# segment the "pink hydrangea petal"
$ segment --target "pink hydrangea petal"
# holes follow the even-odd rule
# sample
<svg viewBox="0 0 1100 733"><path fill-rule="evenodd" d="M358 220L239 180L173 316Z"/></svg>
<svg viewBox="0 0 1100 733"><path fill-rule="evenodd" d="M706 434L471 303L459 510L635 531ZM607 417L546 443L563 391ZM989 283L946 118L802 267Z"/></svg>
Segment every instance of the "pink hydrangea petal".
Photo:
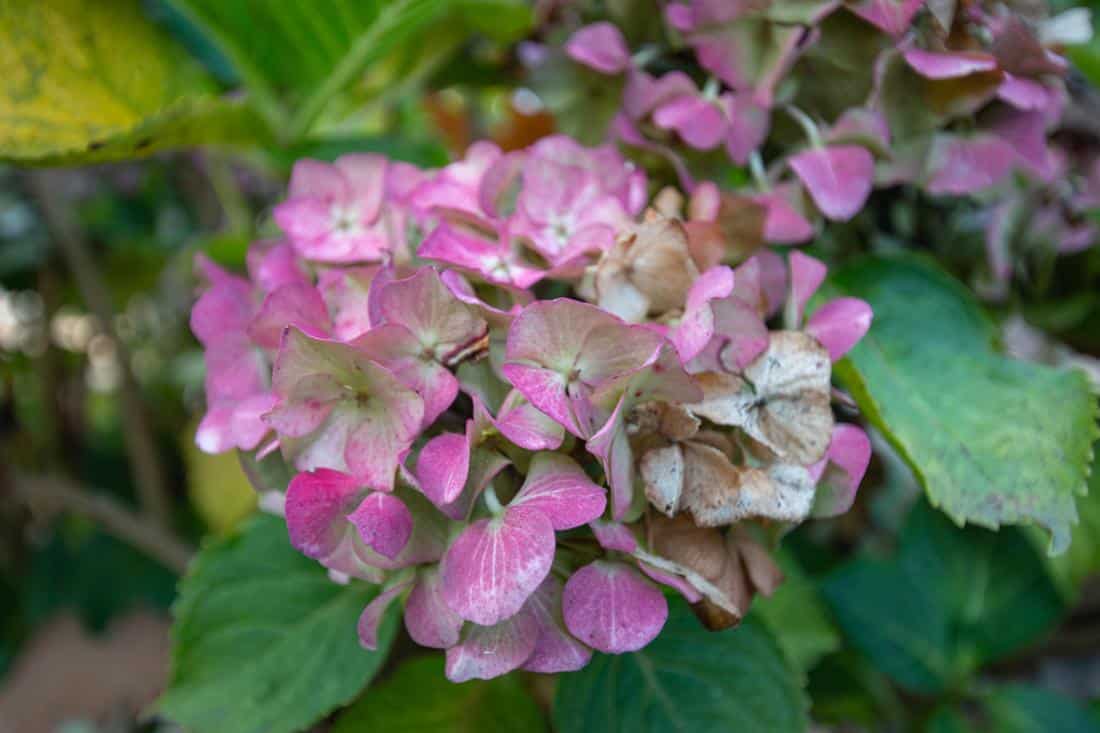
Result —
<svg viewBox="0 0 1100 733"><path fill-rule="evenodd" d="M318 160L310 159L301 159L294 164L288 188L288 198L309 197L324 199L346 199L350 192L345 178L335 166Z"/></svg>
<svg viewBox="0 0 1100 733"><path fill-rule="evenodd" d="M710 150L717 146L727 135L729 123L722 111L712 102L697 95L691 95L676 98L665 103L655 109L652 118L654 123L662 129L675 130L687 145L699 150Z"/></svg>
<svg viewBox="0 0 1100 733"><path fill-rule="evenodd" d="M234 336L238 339L243 339L247 327L254 315L251 299L251 289L248 282L241 278L226 274L198 298L191 312L190 326L197 339L205 346L209 347L217 343L225 341L227 337Z"/></svg>
<svg viewBox="0 0 1100 733"><path fill-rule="evenodd" d="M412 532L406 544L396 556L391 558L377 552L362 542L353 527L351 534L355 537L354 550L359 561L365 565L384 570L396 570L413 566L438 562L446 550L450 535L450 524L445 516L421 494L401 487L397 495L405 504L412 516Z"/></svg>
<svg viewBox="0 0 1100 733"><path fill-rule="evenodd" d="M565 379L558 373L541 367L515 363L505 363L502 367L503 376L536 407L575 435L583 435L583 428L578 424L571 402L566 394Z"/></svg>
<svg viewBox="0 0 1100 733"><path fill-rule="evenodd" d="M296 447L295 464L304 470L317 467L348 468L364 485L383 491L391 491L396 467L418 433L425 409L420 396L362 351L344 343L312 339L294 328L288 328L273 371L273 386L281 402L267 419L281 431L279 416L302 420L315 413L312 403L329 404L328 413L321 412L322 424L310 425L308 421L299 426L318 431L297 433L302 439Z"/></svg>
<svg viewBox="0 0 1100 733"><path fill-rule="evenodd" d="M506 438L516 445L529 450L556 450L564 441L564 430L562 426L540 411L533 405L527 401L519 390L512 390L503 403L494 424Z"/></svg>
<svg viewBox="0 0 1100 733"><path fill-rule="evenodd" d="M312 257L315 253L315 248L332 230L332 204L324 200L311 197L289 199L275 206L273 210L273 217L280 228L291 240L296 251L303 257Z"/></svg>
<svg viewBox="0 0 1100 733"><path fill-rule="evenodd" d="M932 194L963 195L973 193L992 187L1008 176L1016 159L1016 152L1010 144L999 138L987 134L968 138L950 134L940 134L935 137L928 158L929 175L925 185L926 190Z"/></svg>
<svg viewBox="0 0 1100 733"><path fill-rule="evenodd" d="M546 674L578 670L586 666L591 657L591 650L571 636L565 629L561 610L562 582L551 574L528 600L526 607L538 624L537 638L534 650L523 666L524 670Z"/></svg>
<svg viewBox="0 0 1100 733"><path fill-rule="evenodd" d="M759 104L751 92L742 92L734 95L727 95L726 107L728 120L728 132L726 138L726 150L731 159L739 165L747 164L750 154L762 146L770 128L770 112L768 108Z"/></svg>
<svg viewBox="0 0 1100 733"><path fill-rule="evenodd" d="M348 185L348 197L359 207L364 224L369 224L377 217L385 191L385 183L387 160L384 156L368 153L354 153L340 156L333 164L340 171Z"/></svg>
<svg viewBox="0 0 1100 733"><path fill-rule="evenodd" d="M815 258L796 251L790 254L790 285L791 289L790 298L794 326L800 323L807 303L823 282L827 272L826 264Z"/></svg>
<svg viewBox="0 0 1100 733"><path fill-rule="evenodd" d="M687 32L692 30L696 24L694 9L689 4L681 3L671 3L665 7L666 21L674 28L682 32Z"/></svg>
<svg viewBox="0 0 1100 733"><path fill-rule="evenodd" d="M484 626L492 625L517 613L527 599L548 574L554 557L555 541L553 526L548 518L537 509L519 506L507 508L501 516L477 521L466 528L454 541L444 557L441 567L444 597L451 608L465 619Z"/></svg>
<svg viewBox="0 0 1100 733"><path fill-rule="evenodd" d="M421 450L417 460L415 475L424 494L435 504L440 505L449 504L456 500L465 486L469 470L470 456L470 445L465 434L443 433L428 441Z"/></svg>
<svg viewBox="0 0 1100 733"><path fill-rule="evenodd" d="M863 147L847 145L808 149L791 157L789 163L809 192L812 199L825 216L833 220L846 221L852 218L863 206L871 190L874 167L873 156Z"/></svg>
<svg viewBox="0 0 1100 733"><path fill-rule="evenodd" d="M870 305L866 302L857 298L843 297L828 301L810 317L805 330L822 344L828 350L831 360L835 362L844 356L866 333L870 327L873 315Z"/></svg>
<svg viewBox="0 0 1100 733"><path fill-rule="evenodd" d="M377 271L377 267L362 267L360 268L345 268L325 270L320 274L317 287L328 309L332 323L332 335L341 341L351 341L368 331L371 326L369 307L369 297L372 279Z"/></svg>
<svg viewBox="0 0 1100 733"><path fill-rule="evenodd" d="M871 453L871 446L867 435L859 426L842 423L836 425L828 450L827 461L837 465L843 473L843 480L818 485L812 512L814 517L831 517L845 513L851 508L860 484L869 464Z"/></svg>
<svg viewBox="0 0 1100 733"><path fill-rule="evenodd" d="M637 548L637 541L632 531L625 525L618 522L593 521L590 526L600 546L608 550L613 550L626 553L633 553Z"/></svg>
<svg viewBox="0 0 1100 733"><path fill-rule="evenodd" d="M380 492L374 492L367 496L354 511L347 515L347 519L353 524L364 544L387 558L394 559L407 545L412 534L413 526L412 514L403 502L395 496Z"/></svg>
<svg viewBox="0 0 1100 733"><path fill-rule="evenodd" d="M1011 75L1006 73L1004 80L998 88L997 93L998 98L1021 110L1041 110L1051 104L1053 94L1041 82L1031 79Z"/></svg>
<svg viewBox="0 0 1100 733"><path fill-rule="evenodd" d="M250 278L263 292L269 293L283 285L298 282L308 282L307 273L298 259L292 245L288 242L267 240L254 243L247 253L247 265Z"/></svg>
<svg viewBox="0 0 1100 733"><path fill-rule="evenodd" d="M311 472L298 473L289 483L286 494L285 508L288 532L291 544L306 556L315 559L323 559L335 550L346 529L346 514L360 491L360 485L348 474L328 469L318 469Z"/></svg>
<svg viewBox="0 0 1100 733"><path fill-rule="evenodd" d="M703 273L693 284L687 296L684 315L670 337L682 361L686 363L702 351L713 335L715 325L713 312L710 306L711 301L728 297L733 290L735 281L733 271L727 266L715 266Z"/></svg>
<svg viewBox="0 0 1100 733"><path fill-rule="evenodd" d="M957 78L980 72L996 71L997 67L996 59L990 54L974 52L932 52L910 47L902 52L903 57L912 69L924 77L937 80Z"/></svg>
<svg viewBox="0 0 1100 733"><path fill-rule="evenodd" d="M1019 161L1043 181L1049 180L1054 172L1054 164L1052 152L1047 143L1047 123L1045 111L1041 110L1024 111L1003 109L989 121L989 130L1008 143L1015 151Z"/></svg>
<svg viewBox="0 0 1100 733"><path fill-rule="evenodd" d="M769 249L762 249L749 260L757 263L759 270L760 291L763 297L763 312L765 316L770 318L780 310L785 302L788 290L788 274L786 265L782 257Z"/></svg>
<svg viewBox="0 0 1100 733"><path fill-rule="evenodd" d="M451 682L463 682L472 679L492 679L519 668L532 655L538 639L539 625L533 614L527 611L523 611L488 627L469 623L464 628L461 641L446 651L445 675Z"/></svg>
<svg viewBox="0 0 1100 733"><path fill-rule="evenodd" d="M389 393L383 392L378 400L371 400L372 405L360 411L356 428L348 435L345 452L345 459L350 470L368 486L377 490L387 492L392 491L397 467L409 450L417 434L425 405L414 392L409 391L395 378L387 374L386 380L391 385Z"/></svg>
<svg viewBox="0 0 1100 733"><path fill-rule="evenodd" d="M639 562L639 568L643 573L656 582L676 590L690 603L696 603L703 599L702 594L690 583L679 575L656 568L644 562Z"/></svg>
<svg viewBox="0 0 1100 733"><path fill-rule="evenodd" d="M622 563L596 561L579 569L568 579L563 592L563 614L567 628L578 639L597 650L607 653L622 653L640 650L655 639L663 627L668 615L667 601L661 591L635 568Z"/></svg>
<svg viewBox="0 0 1100 733"><path fill-rule="evenodd" d="M628 79L623 98L624 110L628 118L636 120L647 116L657 107L664 102L681 96L690 95L696 92L696 86L689 76L680 71L673 71L656 78L644 72L632 72Z"/></svg>
<svg viewBox="0 0 1100 733"><path fill-rule="evenodd" d="M276 349L280 344L283 333L287 326L294 326L312 337L323 338L329 334L331 323L326 305L318 290L308 283L291 283L278 288L267 296L259 312L248 328L252 339L257 345L270 349Z"/></svg>
<svg viewBox="0 0 1100 733"><path fill-rule="evenodd" d="M547 517L555 530L566 530L581 526L602 515L607 502L605 489L590 480L582 468L569 457L555 453L541 452L533 457L525 482L509 506L537 509Z"/></svg>
<svg viewBox="0 0 1100 733"><path fill-rule="evenodd" d="M863 107L854 107L846 110L830 129L828 135L828 140L832 142L844 140L862 142L866 140L866 144L875 145L884 150L889 148L891 137L887 121L884 115L879 111Z"/></svg>
<svg viewBox="0 0 1100 733"><path fill-rule="evenodd" d="M457 380L449 370L423 353L423 345L409 329L395 323L386 323L371 329L356 339L352 344L358 349L373 356L404 383L416 391L422 402L422 420L425 427L432 424L453 402L457 395L459 386Z"/></svg>
<svg viewBox="0 0 1100 733"><path fill-rule="evenodd" d="M418 270L412 276L385 284L379 293L379 309L386 321L402 325L411 331L425 348L432 348L440 358L484 334L487 324L477 313L456 298L442 282L438 273L429 266Z"/></svg>
<svg viewBox="0 0 1100 733"><path fill-rule="evenodd" d="M437 566L429 566L421 571L415 584L406 602L404 618L406 628L411 638L419 645L432 648L445 649L458 643L463 624L463 620L447 604L442 594L440 574Z"/></svg>
<svg viewBox="0 0 1100 733"><path fill-rule="evenodd" d="M630 53L622 34L616 26L608 22L599 22L581 28L572 35L565 45L565 51L574 60L596 70L606 74L617 74L627 69L631 65Z"/></svg>
<svg viewBox="0 0 1100 733"><path fill-rule="evenodd" d="M752 200L756 203L764 205L766 209L764 228L764 239L774 244L796 244L804 242L813 237L814 231L813 225L793 206L783 191L778 188L769 193L753 195Z"/></svg>
<svg viewBox="0 0 1100 733"><path fill-rule="evenodd" d="M851 11L888 34L896 37L902 35L910 26L913 18L917 12L924 4L925 0L862 0L848 6Z"/></svg>
<svg viewBox="0 0 1100 733"><path fill-rule="evenodd" d="M359 640L362 647L371 651L378 650L378 633L380 625L386 611L395 599L411 585L411 580L386 588L369 602L360 616L357 625Z"/></svg>
<svg viewBox="0 0 1100 733"><path fill-rule="evenodd" d="M586 442L587 451L601 460L610 489L612 513L612 518L618 521L624 517L629 509L633 500L634 466L633 454L623 422L623 413L626 400L625 396L620 399L611 416L600 430Z"/></svg>
<svg viewBox="0 0 1100 733"><path fill-rule="evenodd" d="M483 212L491 217L508 216L514 211L515 199L522 187L522 174L527 153L520 151L514 151L505 154L486 171L479 188L479 203Z"/></svg>
<svg viewBox="0 0 1100 733"><path fill-rule="evenodd" d="M768 345L768 328L757 311L736 297L731 297L714 302L712 306L715 322L714 332L715 337L704 351L700 353L699 358L708 363L717 358L718 364L710 364L710 368L719 368L735 371L741 370L759 355Z"/></svg>

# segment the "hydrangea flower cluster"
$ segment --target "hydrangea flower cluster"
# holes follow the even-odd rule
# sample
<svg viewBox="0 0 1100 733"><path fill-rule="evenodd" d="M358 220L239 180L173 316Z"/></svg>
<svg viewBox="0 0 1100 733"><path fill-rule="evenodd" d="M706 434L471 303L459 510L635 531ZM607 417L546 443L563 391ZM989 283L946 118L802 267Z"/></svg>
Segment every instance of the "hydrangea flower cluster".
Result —
<svg viewBox="0 0 1100 733"><path fill-rule="evenodd" d="M576 29L576 15L560 13L568 35L563 50L573 62L606 77L608 86L622 89L619 109L607 131L624 144L668 158L687 187L693 187L692 173L721 150L734 164L750 166L754 180L739 192L745 202L764 207L759 238L777 245L811 240L822 220L847 221L862 211L873 189L907 184L934 196L971 197L981 204L986 231L990 294L1004 293L1019 254L1038 242L1056 252L1076 252L1095 243L1099 231L1084 214L1100 200L1100 149L1071 147L1063 133L1075 124L1067 116L1069 63L1057 52L1063 45L1088 41L1091 34L1089 11L1079 8L1048 18L1045 3L988 0L962 3L915 0L819 0L812 2L684 0L667 4L662 30L635 30L631 41L612 23L604 20ZM545 61L548 52L525 57Z"/></svg>
<svg viewBox="0 0 1100 733"><path fill-rule="evenodd" d="M386 606L401 601L409 636L424 646L446 650L446 674L453 681L493 677L518 668L544 673L580 669L593 654L637 651L658 636L669 612L663 586L683 595L712 629L739 621L755 593L770 593L782 578L766 547L767 536L810 517L837 515L850 507L871 455L868 437L857 425L835 422L830 367L866 333L873 315L866 302L844 297L808 307L827 271L821 261L794 251L785 257L762 248L747 258L726 246L731 214L724 194L711 184L699 185L689 199L665 189L647 210L647 179L611 147L590 149L557 135L516 153L476 143L462 160L432 172L372 155L347 155L330 164L305 159L295 166L287 197L273 212L286 238L254 244L245 278L199 260L206 286L193 311L192 328L206 349L208 410L196 437L203 450L279 451L296 472L282 504L291 543L337 576L382 585L358 623L361 643L372 649Z"/></svg>

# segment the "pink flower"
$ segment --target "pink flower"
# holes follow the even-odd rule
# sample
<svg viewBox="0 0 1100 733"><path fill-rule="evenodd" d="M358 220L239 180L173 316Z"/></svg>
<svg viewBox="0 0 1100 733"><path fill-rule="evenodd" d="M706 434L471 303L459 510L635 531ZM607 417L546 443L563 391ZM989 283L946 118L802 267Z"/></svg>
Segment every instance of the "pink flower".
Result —
<svg viewBox="0 0 1100 733"><path fill-rule="evenodd" d="M629 220L620 200L604 188L594 173L581 167L530 156L524 164L522 186L518 198L514 230L516 234L530 236L533 247L554 266L564 265L587 253L604 251L612 245L616 231L628 225Z"/></svg>
<svg viewBox="0 0 1100 733"><path fill-rule="evenodd" d="M408 278L392 281L378 286L377 305L380 322L356 339L355 346L363 351L379 355L379 361L417 391L424 403L423 424L428 426L451 405L458 392L458 383L448 367L487 333L487 324L473 308L457 299L443 283L435 269L424 267Z"/></svg>
<svg viewBox="0 0 1100 733"><path fill-rule="evenodd" d="M311 338L298 329L289 328L284 336L272 374L272 384L279 401L265 418L283 440L283 448L300 470L327 468L349 472L364 485L382 491L392 491L395 471L418 433L424 413L424 401L415 391L382 365L380 356L340 342Z"/></svg>
<svg viewBox="0 0 1100 733"><path fill-rule="evenodd" d="M275 399L266 384L267 359L262 350L253 342L249 332L256 310L251 286L245 279L227 273L203 257L197 260L198 267L204 270L211 285L196 302L191 315L191 329L204 348L207 412L199 426L196 436L197 445L205 452L218 453L234 448L249 450L255 449L269 429L260 418L273 404Z"/></svg>
<svg viewBox="0 0 1100 733"><path fill-rule="evenodd" d="M404 500L392 494L369 491L348 474L328 469L299 473L288 485L285 507L290 543L302 553L331 569L378 583L383 576L382 570L439 560L445 546L444 526L432 515L421 498L419 503L406 503L415 496L406 493Z"/></svg>
<svg viewBox="0 0 1100 733"><path fill-rule="evenodd" d="M873 315L870 305L862 300L849 297L841 297L826 302L814 311L805 326L805 331L826 348L832 361L836 361L843 357L869 330ZM799 252L792 252L790 258L791 285L788 320L792 327L800 325L806 304L824 280L826 268L823 263Z"/></svg>
<svg viewBox="0 0 1100 733"><path fill-rule="evenodd" d="M604 74L618 74L628 69L631 63L630 53L622 34L616 26L607 22L598 22L580 29L574 33L565 46L566 53L576 61Z"/></svg>
<svg viewBox="0 0 1100 733"><path fill-rule="evenodd" d="M565 298L531 304L517 317L508 334L505 363L502 368L504 375L531 403L578 437L590 437L606 418L611 408L593 401L594 396L649 364L658 356L662 338L648 329L630 325L595 307Z"/></svg>
<svg viewBox="0 0 1100 733"><path fill-rule="evenodd" d="M444 557L441 566L443 595L449 605L460 617L484 626L493 625L516 614L547 575L554 557L555 543L554 532L583 525L602 514L606 505L605 491L590 481L583 470L567 457L548 453L540 453L535 456L525 482L511 502L492 518L475 521L456 538Z"/></svg>
<svg viewBox="0 0 1100 733"><path fill-rule="evenodd" d="M333 165L309 159L296 162L291 179L288 199L274 209L275 220L291 240L298 253L307 259L328 262L380 261L392 249L393 243L383 211L383 203L387 162L383 157L369 154L353 154L340 157Z"/></svg>
<svg viewBox="0 0 1100 733"><path fill-rule="evenodd" d="M600 560L583 567L570 576L563 593L563 610L566 626L573 635L589 646L607 653L621 653L640 650L654 640L667 620L668 610L667 602L659 588L636 569L624 563Z"/></svg>
<svg viewBox="0 0 1100 733"><path fill-rule="evenodd" d="M874 169L874 158L865 148L852 145L831 145L822 147L812 147L789 158L789 164L809 192L815 204L827 218L846 222L861 210L871 191Z"/></svg>

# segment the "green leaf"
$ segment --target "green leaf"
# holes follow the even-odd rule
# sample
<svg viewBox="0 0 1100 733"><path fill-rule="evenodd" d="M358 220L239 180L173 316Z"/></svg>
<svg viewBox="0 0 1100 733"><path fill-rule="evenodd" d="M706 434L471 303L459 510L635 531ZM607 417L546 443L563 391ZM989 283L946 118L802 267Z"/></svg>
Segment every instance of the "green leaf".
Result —
<svg viewBox="0 0 1100 733"><path fill-rule="evenodd" d="M373 589L361 583L342 585L332 582L322 568L290 547L282 519L258 514L238 534L207 546L199 555L181 586L175 613L170 687L158 703L158 711L196 733L289 733L302 730L354 697L373 677L384 662L396 628L397 615L390 613L380 634L379 651L371 653L360 648L356 638L356 619L373 594Z"/></svg>
<svg viewBox="0 0 1100 733"><path fill-rule="evenodd" d="M855 559L828 576L822 590L847 638L881 670L905 688L927 695L961 687L981 664L1000 659L1035 641L1057 622L1065 606L1044 569L1041 558L1020 530L1010 529L993 532L977 528L959 529L922 501L913 508L904 526L896 556L885 560L866 556Z"/></svg>
<svg viewBox="0 0 1100 733"><path fill-rule="evenodd" d="M1072 542L1067 552L1047 559L1054 581L1067 599L1076 599L1085 580L1100 571L1100 443L1093 447L1094 458L1089 483L1089 494L1076 502L1080 521L1072 532Z"/></svg>
<svg viewBox="0 0 1100 733"><path fill-rule="evenodd" d="M5 71L0 89L0 158L23 163L49 164L97 161L140 156L159 150L209 143L251 142L263 136L264 128L250 108L241 101L229 102L210 93L206 76L170 39L145 18L137 0L102 2L98 0L0 0L0 56Z"/></svg>
<svg viewBox="0 0 1100 733"><path fill-rule="evenodd" d="M405 44L421 38L431 25L457 21L460 28L470 27L465 21L473 20L480 29L492 29L495 36L511 39L520 36L530 25L530 10L515 0L285 0L258 4L250 0L171 0L200 25L231 60L270 123L286 133L290 140L302 139L333 98L361 79L368 68ZM432 49L417 49L420 54Z"/></svg>
<svg viewBox="0 0 1100 733"><path fill-rule="evenodd" d="M1093 733L1100 728L1100 721L1094 713L1062 695L1035 687L1017 684L997 688L985 701L991 725L982 729L995 730L1004 733Z"/></svg>
<svg viewBox="0 0 1100 733"><path fill-rule="evenodd" d="M829 619L814 582L805 573L791 554L781 549L775 557L785 576L785 580L770 598L760 597L755 600L753 610L771 631L792 664L804 672L808 672L824 656L838 649L840 645L839 634Z"/></svg>
<svg viewBox="0 0 1100 733"><path fill-rule="evenodd" d="M461 684L450 683L445 677L442 654L435 654L404 663L389 680L375 687L340 715L330 733L360 733L368 731L400 731L404 733L480 733L490 731L494 733L534 733L545 730L546 724L538 707L520 683L517 675L510 675L487 681L476 680Z"/></svg>
<svg viewBox="0 0 1100 733"><path fill-rule="evenodd" d="M706 631L681 599L670 600L670 617L660 636L641 652L621 655L595 655L586 669L561 676L554 702L554 722L561 733L601 732L664 733L671 731L698 733L737 730L764 730L774 733L807 729L806 700L800 686L798 672L791 667L767 628L751 616L738 628L720 632Z"/></svg>
<svg viewBox="0 0 1100 733"><path fill-rule="evenodd" d="M869 333L836 368L837 377L855 398L864 414L882 431L917 474L931 501L959 523L970 522L992 528L1008 523L1036 522L1051 534L1051 552L1063 552L1069 544L1070 526L1077 519L1073 496L1084 493L1095 429L1096 405L1085 375L1007 359L994 351L994 331L967 291L943 272L919 259L900 258L867 258L834 274L832 292L864 298L874 307L874 321Z"/></svg>

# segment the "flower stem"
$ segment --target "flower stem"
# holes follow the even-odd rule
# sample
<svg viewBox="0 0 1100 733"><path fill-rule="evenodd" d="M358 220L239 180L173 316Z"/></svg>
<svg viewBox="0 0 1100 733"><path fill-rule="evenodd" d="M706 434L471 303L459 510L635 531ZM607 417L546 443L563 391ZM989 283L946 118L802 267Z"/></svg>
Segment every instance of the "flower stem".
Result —
<svg viewBox="0 0 1100 733"><path fill-rule="evenodd" d="M793 105L787 105L784 109L800 126L803 130L812 147L817 148L823 147L823 143L818 128L811 118L798 108Z"/></svg>
<svg viewBox="0 0 1100 733"><path fill-rule="evenodd" d="M503 507L500 502L491 483L484 489L483 495L486 505L490 512L495 516L500 516L503 512Z"/></svg>

